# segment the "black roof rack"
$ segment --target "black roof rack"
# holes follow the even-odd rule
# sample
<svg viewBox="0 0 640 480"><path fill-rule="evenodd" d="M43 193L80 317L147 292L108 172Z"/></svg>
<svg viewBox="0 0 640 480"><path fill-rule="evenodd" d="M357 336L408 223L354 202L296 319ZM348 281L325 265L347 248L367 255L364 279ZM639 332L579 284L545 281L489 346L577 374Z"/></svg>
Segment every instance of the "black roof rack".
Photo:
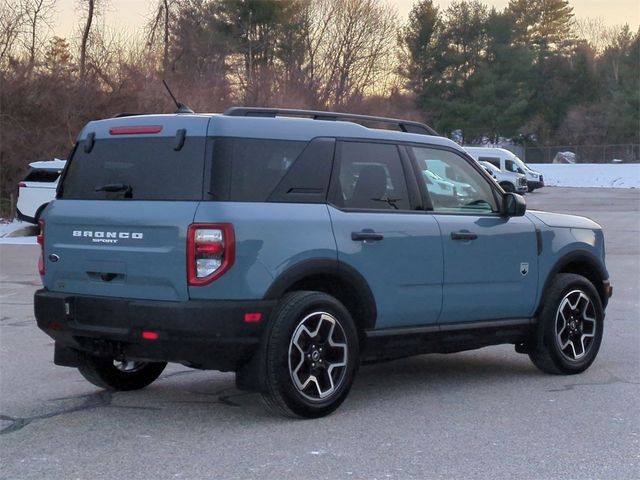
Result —
<svg viewBox="0 0 640 480"><path fill-rule="evenodd" d="M121 112L123 113L119 113L111 117L112 118L118 118L134 116L145 115L141 113L135 113Z"/></svg>
<svg viewBox="0 0 640 480"><path fill-rule="evenodd" d="M242 116L265 117L287 116L304 117L309 117L315 120L324 120L333 121L342 120L360 122L370 122L392 124L396 126L403 132L439 136L437 132L428 125L418 122L407 120L357 114L297 109L286 109L255 107L231 107L223 113L227 116Z"/></svg>

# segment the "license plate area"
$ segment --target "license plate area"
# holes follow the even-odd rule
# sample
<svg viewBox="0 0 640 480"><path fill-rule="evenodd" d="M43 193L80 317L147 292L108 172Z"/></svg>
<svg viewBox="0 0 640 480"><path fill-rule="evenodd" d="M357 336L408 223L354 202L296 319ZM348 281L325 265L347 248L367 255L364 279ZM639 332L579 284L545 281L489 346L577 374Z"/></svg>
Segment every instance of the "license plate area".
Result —
<svg viewBox="0 0 640 480"><path fill-rule="evenodd" d="M74 321L80 325L98 327L125 328L129 327L128 316L128 302L90 298L76 297L73 308L73 315Z"/></svg>

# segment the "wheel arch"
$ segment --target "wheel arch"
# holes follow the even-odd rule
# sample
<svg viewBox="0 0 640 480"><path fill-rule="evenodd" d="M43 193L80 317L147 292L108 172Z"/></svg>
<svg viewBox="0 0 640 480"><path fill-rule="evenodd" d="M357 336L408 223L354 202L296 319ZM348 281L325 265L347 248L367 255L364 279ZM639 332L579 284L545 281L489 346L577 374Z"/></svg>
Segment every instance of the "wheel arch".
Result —
<svg viewBox="0 0 640 480"><path fill-rule="evenodd" d="M47 203L42 204L37 210L34 216L34 223L38 224L42 214L47 206L48 206L50 202L45 202Z"/></svg>
<svg viewBox="0 0 640 480"><path fill-rule="evenodd" d="M325 259L316 259L304 261L294 265L283 272L277 277L264 296L264 300L275 300L279 299L288 292L302 290L319 291L330 295L338 299L350 312L361 336L365 330L374 328L376 320L377 312L374 296L368 284L362 275L354 268L337 260Z"/></svg>
<svg viewBox="0 0 640 480"><path fill-rule="evenodd" d="M600 297L603 308L607 305L609 298L605 282L609 277L607 270L600 260L593 254L587 251L582 250L568 253L559 259L549 273L544 284L539 304L536 313L537 315L543 306L544 302L544 296L555 276L560 273L572 273L580 275L588 279L596 289Z"/></svg>

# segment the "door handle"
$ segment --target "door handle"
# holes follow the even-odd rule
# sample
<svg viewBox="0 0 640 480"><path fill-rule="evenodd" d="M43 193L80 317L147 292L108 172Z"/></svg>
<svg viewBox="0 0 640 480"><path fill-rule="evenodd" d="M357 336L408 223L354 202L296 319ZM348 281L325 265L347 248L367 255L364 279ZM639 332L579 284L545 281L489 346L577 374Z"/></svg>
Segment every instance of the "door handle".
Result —
<svg viewBox="0 0 640 480"><path fill-rule="evenodd" d="M359 232L351 232L351 239L354 241L378 241L383 240L384 236L382 234L371 231L363 231Z"/></svg>
<svg viewBox="0 0 640 480"><path fill-rule="evenodd" d="M460 231L458 232L452 232L451 235L451 239L453 240L457 240L466 241L475 240L478 238L477 234L467 231Z"/></svg>

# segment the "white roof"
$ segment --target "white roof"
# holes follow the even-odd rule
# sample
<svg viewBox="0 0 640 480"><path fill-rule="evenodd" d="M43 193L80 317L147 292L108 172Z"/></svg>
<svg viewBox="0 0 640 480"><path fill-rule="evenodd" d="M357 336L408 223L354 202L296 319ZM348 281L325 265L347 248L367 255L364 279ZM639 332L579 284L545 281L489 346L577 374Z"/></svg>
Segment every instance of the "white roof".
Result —
<svg viewBox="0 0 640 480"><path fill-rule="evenodd" d="M60 170L62 170L66 164L66 160L58 159L56 158L52 160L43 161L39 161L33 162L29 164L30 167L36 169Z"/></svg>

